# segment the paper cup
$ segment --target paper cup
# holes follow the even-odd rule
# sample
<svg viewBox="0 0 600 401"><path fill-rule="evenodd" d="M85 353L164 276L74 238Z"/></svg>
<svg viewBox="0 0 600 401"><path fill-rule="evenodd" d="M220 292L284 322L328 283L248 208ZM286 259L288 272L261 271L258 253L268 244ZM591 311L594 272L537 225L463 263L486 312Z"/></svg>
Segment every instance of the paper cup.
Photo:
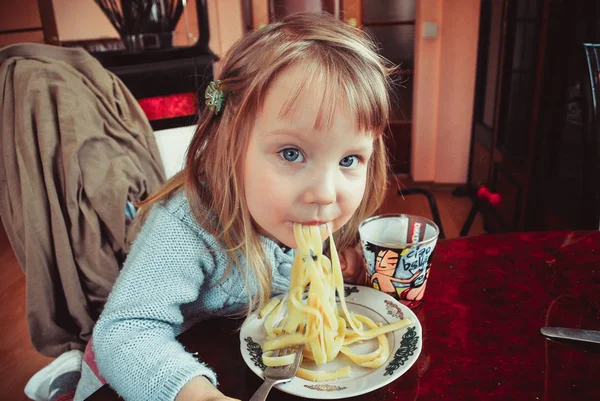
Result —
<svg viewBox="0 0 600 401"><path fill-rule="evenodd" d="M432 257L439 233L439 229L435 223L428 219L417 216L402 214L390 214L372 217L362 222L359 228L362 249L367 268L367 283L374 288L389 294L411 308L416 307L422 302L428 278Z"/></svg>

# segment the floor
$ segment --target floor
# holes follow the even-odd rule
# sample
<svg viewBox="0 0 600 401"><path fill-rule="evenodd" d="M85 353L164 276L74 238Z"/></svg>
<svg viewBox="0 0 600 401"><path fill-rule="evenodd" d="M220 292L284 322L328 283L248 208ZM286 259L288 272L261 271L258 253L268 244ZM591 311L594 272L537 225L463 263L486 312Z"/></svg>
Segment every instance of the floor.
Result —
<svg viewBox="0 0 600 401"><path fill-rule="evenodd" d="M23 389L28 379L37 371L49 363L51 359L38 354L30 343L26 319L25 300L25 277L10 246L4 230L0 225L0 282L0 326L6 328L0 331L0 384L2 399L18 401L29 399L23 394Z"/></svg>
<svg viewBox="0 0 600 401"><path fill-rule="evenodd" d="M420 195L398 195L398 191L416 186L428 189L434 194L445 233L447 239L458 237L462 227L471 209L472 203L467 197L456 197L452 195L452 191L457 186L443 185L445 186L438 185L434 186L423 184L416 185L406 176L397 176L390 185L387 197L381 209L381 213L403 213L423 216L432 219L432 217L429 206L424 196ZM475 218L468 235L477 235L484 234L483 221L479 213Z"/></svg>
<svg viewBox="0 0 600 401"><path fill-rule="evenodd" d="M51 359L38 354L30 343L26 319L25 302L25 277L11 248L4 231L0 225L0 289L0 326L6 328L0 332L0 387L3 400L23 401L28 400L22 391L28 379L38 370L49 363ZM451 187L445 188L432 188L437 201L442 221L447 238L457 237L471 206L471 202L466 198L458 198L451 195ZM431 217L427 204L422 196L417 195L401 197L397 195L398 188L405 188L413 185L407 177L398 177L390 187L387 198L382 208L382 213L395 213L399 212ZM476 235L484 233L481 218L478 216L469 235Z"/></svg>

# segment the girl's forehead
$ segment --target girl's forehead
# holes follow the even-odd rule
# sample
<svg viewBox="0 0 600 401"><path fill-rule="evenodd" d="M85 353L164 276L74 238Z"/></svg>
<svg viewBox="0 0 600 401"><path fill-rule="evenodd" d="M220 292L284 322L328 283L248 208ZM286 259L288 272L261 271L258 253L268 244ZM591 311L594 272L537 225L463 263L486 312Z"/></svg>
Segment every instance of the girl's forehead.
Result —
<svg viewBox="0 0 600 401"><path fill-rule="evenodd" d="M271 119L275 119L281 122L319 130L328 128L338 120L337 116L344 116L345 122L352 131L357 131L356 124L358 117L349 106L348 101L340 85L332 85L324 74L311 72L307 73L303 66L292 66L283 71L269 84L262 103L262 115Z"/></svg>

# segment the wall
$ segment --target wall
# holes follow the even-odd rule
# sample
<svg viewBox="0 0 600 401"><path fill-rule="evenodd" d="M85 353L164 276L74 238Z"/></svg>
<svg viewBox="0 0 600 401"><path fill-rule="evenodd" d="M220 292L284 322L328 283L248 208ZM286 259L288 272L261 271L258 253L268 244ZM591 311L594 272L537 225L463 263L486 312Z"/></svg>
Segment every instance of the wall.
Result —
<svg viewBox="0 0 600 401"><path fill-rule="evenodd" d="M94 0L52 0L58 33L59 41L76 41L107 38L116 38L120 37Z"/></svg>
<svg viewBox="0 0 600 401"><path fill-rule="evenodd" d="M240 0L208 0L207 5L209 18L210 36L209 46L214 53L221 57L225 54L228 49L240 38L244 35L245 31L242 6ZM218 62L215 70L218 72Z"/></svg>
<svg viewBox="0 0 600 401"><path fill-rule="evenodd" d="M415 73L413 111L413 124L411 170L413 179L418 182L450 183L454 184L465 183L467 179L475 83L480 0L445 1L441 0L419 0L417 4L416 18L417 32L415 39ZM421 36L424 21L438 22L438 37L429 39Z"/></svg>

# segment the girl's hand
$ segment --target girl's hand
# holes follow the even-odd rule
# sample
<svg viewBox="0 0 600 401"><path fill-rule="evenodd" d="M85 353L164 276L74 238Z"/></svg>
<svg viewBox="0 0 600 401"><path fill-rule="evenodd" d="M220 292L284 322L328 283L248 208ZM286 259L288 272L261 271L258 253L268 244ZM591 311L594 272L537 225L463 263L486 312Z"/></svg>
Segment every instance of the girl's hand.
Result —
<svg viewBox="0 0 600 401"><path fill-rule="evenodd" d="M366 266L361 251L357 250L360 244L355 247L350 247L346 249L339 254L340 261L343 278L345 283L362 285L366 284Z"/></svg>
<svg viewBox="0 0 600 401"><path fill-rule="evenodd" d="M239 401L239 400L225 396L206 378L203 375L192 379L184 386L176 397L175 401Z"/></svg>

